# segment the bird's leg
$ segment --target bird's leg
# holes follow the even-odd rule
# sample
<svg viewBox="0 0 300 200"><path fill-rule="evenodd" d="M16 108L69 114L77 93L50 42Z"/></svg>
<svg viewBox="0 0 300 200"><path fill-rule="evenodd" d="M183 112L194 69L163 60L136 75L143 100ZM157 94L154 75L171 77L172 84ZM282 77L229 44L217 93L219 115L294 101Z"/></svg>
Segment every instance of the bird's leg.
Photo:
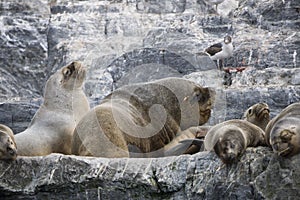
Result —
<svg viewBox="0 0 300 200"><path fill-rule="evenodd" d="M217 61L217 69L220 69L219 63L220 63L218 58Z"/></svg>
<svg viewBox="0 0 300 200"><path fill-rule="evenodd" d="M218 66L219 70L222 70L223 68L223 59L219 59L218 62Z"/></svg>

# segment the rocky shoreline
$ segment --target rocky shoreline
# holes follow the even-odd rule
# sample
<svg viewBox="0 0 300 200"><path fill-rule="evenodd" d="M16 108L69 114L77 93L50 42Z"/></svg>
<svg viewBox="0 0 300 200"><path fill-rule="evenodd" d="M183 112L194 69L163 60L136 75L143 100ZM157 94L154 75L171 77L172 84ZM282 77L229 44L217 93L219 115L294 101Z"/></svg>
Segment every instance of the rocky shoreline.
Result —
<svg viewBox="0 0 300 200"><path fill-rule="evenodd" d="M12 0L0 2L0 83L0 123L9 125L17 134L26 128L42 101L43 88L48 77L64 65L74 60L80 60L88 69L85 91L93 108L103 97L116 88L129 83L145 81L171 76L184 77L203 85L212 87L218 91L218 98L209 124L212 125L228 119L239 118L247 107L259 101L268 102L273 117L289 104L300 101L300 45L299 1L295 0L278 1L242 0L226 0L218 6L218 12L203 0L165 0L155 1L133 0L93 0L87 1L43 0L25 1ZM299 196L299 155L288 159L277 158L269 149L263 147L248 150L236 166L222 168L219 161L213 153L201 153L194 155L155 159L119 159L85 158L72 156L54 155L32 158L19 158L13 163L0 162L0 195L8 199L65 198L81 199L94 198L108 199L112 198L143 199L237 199L285 199ZM242 72L232 71L228 73L218 71L215 65L202 51L212 43L221 41L226 33L233 36L234 56L224 61L227 68L246 67Z"/></svg>

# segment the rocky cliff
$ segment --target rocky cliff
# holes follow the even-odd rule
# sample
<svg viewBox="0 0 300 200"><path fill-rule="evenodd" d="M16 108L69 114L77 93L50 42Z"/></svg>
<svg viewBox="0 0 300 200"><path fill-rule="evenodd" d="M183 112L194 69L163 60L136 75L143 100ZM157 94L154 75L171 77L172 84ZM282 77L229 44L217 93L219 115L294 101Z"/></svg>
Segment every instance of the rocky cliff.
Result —
<svg viewBox="0 0 300 200"><path fill-rule="evenodd" d="M217 89L217 101L209 124L213 124L229 119L241 117L243 110L252 104L262 101L269 104L272 116L276 115L283 107L300 100L300 30L300 4L298 0L271 0L267 1L255 0L226 0L218 6L217 12L212 5L203 0L157 0L153 1L141 0L92 0L88 1L40 0L27 1L11 0L0 2L0 81L0 122L9 126L17 133L25 129L42 101L43 88L48 77L58 69L73 60L79 60L87 66L88 72L85 90L93 107L109 92L122 85L172 76L184 77ZM1 162L1 194L32 194L38 191L32 198L53 195L53 191L58 191L59 197L70 195L70 191L77 191L73 198L107 197L150 198L202 198L213 199L221 197L233 198L282 198L288 195L298 195L299 185L295 177L299 177L298 157L287 160L274 159L269 149L248 150L245 160L234 167L216 170L220 163L213 155L200 154L175 158L154 159L152 164L147 165L151 160L126 160L88 159L58 155L41 158L21 158L12 164ZM202 53L205 48L216 42L220 42L226 34L233 35L234 57L225 60L225 66L233 69L228 73L218 71L215 63ZM243 72L235 72L235 67L247 67ZM137 172L133 163L140 163L141 171ZM273 186L278 188L283 179L282 190L274 190ZM130 168L125 168L128 161ZM174 174L169 168L175 169Z"/></svg>

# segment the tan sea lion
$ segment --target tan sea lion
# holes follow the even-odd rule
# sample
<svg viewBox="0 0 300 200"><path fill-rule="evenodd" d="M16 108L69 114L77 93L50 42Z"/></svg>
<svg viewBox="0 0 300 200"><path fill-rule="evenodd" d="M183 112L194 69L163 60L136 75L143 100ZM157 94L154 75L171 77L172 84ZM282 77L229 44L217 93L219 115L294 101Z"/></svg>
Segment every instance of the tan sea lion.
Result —
<svg viewBox="0 0 300 200"><path fill-rule="evenodd" d="M59 70L49 78L45 86L44 101L34 116L28 128L24 131L15 135L15 139L18 146L18 155L25 156L33 156L46 155L52 153L56 153L71 154L71 145L72 135L76 124L81 118L85 114L89 111L89 103L82 89L83 84L86 76L86 69L78 62L73 62Z"/></svg>
<svg viewBox="0 0 300 200"><path fill-rule="evenodd" d="M79 123L76 127L73 138L72 153L76 155L107 157L129 157L131 146L138 150L132 153L140 152L145 155L148 153L158 151L168 144L175 138L180 136L181 131L193 126L201 125L207 122L210 116L211 109L214 98L214 92L207 88L202 87L191 81L181 78L167 78L156 81L125 86L116 90L106 97L102 102L88 113ZM164 153L154 153L154 157L164 156ZM151 158L152 155L148 154Z"/></svg>
<svg viewBox="0 0 300 200"><path fill-rule="evenodd" d="M229 164L237 161L238 159L244 152L247 147L254 147L265 144L264 137L264 131L257 126L245 120L237 119L232 119L234 120L229 120L218 124L212 127L208 132L205 137L204 142L204 146L206 150L211 151L215 151L215 152L225 164Z"/></svg>
<svg viewBox="0 0 300 200"><path fill-rule="evenodd" d="M0 124L0 160L15 160L17 157L17 147L14 139L14 135L12 130L8 127L2 124Z"/></svg>
<svg viewBox="0 0 300 200"><path fill-rule="evenodd" d="M250 107L246 110L242 118L258 126L263 130L265 130L266 127L270 120L270 113L269 106L265 103L257 103Z"/></svg>
<svg viewBox="0 0 300 200"><path fill-rule="evenodd" d="M275 153L281 156L286 157L290 157L294 155L299 154L300 150L300 102L294 103L284 109L274 118L270 121L266 128L266 143L272 147Z"/></svg>

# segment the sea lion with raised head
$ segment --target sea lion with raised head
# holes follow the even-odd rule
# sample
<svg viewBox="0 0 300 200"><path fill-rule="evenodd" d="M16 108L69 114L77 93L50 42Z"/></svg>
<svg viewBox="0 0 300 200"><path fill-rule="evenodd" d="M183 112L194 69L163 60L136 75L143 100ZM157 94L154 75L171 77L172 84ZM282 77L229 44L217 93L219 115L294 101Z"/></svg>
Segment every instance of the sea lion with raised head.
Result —
<svg viewBox="0 0 300 200"><path fill-rule="evenodd" d="M229 120L218 124L214 126L210 129L206 135L204 141L204 146L206 150L210 151L214 151L222 161L226 164L230 164L237 161L242 154L243 154L247 147L254 147L265 144L264 137L264 131L257 126L245 120L237 119L232 119L234 120Z"/></svg>
<svg viewBox="0 0 300 200"><path fill-rule="evenodd" d="M286 157L290 157L294 155L299 154L300 150L300 102L294 103L288 106L284 109L275 117L270 121L266 128L266 143L271 146L274 152L281 156Z"/></svg>
<svg viewBox="0 0 300 200"><path fill-rule="evenodd" d="M202 87L191 81L181 78L166 78L152 82L129 85L119 88L103 99L103 101L86 115L83 118L76 127L73 137L72 153L76 155L107 157L129 157L131 148L138 150L132 153L139 152L142 154L157 157L164 156L164 153L152 154L150 153L158 151L171 142L172 140L180 135L181 131L193 126L201 125L207 122L210 116L211 109L214 98L214 92L208 88Z"/></svg>
<svg viewBox="0 0 300 200"><path fill-rule="evenodd" d="M8 127L2 124L0 124L0 160L15 160L17 157L17 147L14 139L14 135L12 130Z"/></svg>
<svg viewBox="0 0 300 200"><path fill-rule="evenodd" d="M266 130L265 129L270 120L270 111L269 106L265 103L257 103L250 107L246 110L242 118L256 125L262 129L262 130Z"/></svg>
<svg viewBox="0 0 300 200"><path fill-rule="evenodd" d="M71 144L72 136L76 123L78 123L82 116L89 111L89 104L87 98L82 89L83 84L86 76L86 71L80 62L75 61L62 68L52 75L47 81L44 94L44 101L34 116L30 124L26 130L15 135L15 140L18 147L18 155L25 156L34 156L47 155L51 153L56 153L71 154Z"/></svg>
<svg viewBox="0 0 300 200"><path fill-rule="evenodd" d="M270 111L268 105L265 103L257 103L248 108L244 113L244 114L242 118L243 119L259 127L264 131L267 124L270 120ZM185 152L185 154L193 154L198 152L205 149L202 148L202 144L200 141L204 138L208 131L210 127L205 127L204 130L202 126L202 130L198 133L198 136L196 136L194 144L189 147ZM187 141L194 140L189 138ZM185 141L180 141L181 144Z"/></svg>

